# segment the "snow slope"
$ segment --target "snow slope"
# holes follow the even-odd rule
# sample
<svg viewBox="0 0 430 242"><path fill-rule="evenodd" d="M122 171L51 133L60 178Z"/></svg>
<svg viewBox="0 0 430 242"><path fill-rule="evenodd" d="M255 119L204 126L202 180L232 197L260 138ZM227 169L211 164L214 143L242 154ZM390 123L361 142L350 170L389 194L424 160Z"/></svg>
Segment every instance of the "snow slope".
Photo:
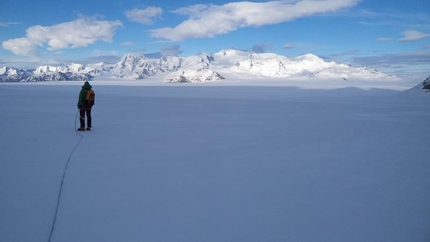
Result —
<svg viewBox="0 0 430 242"><path fill-rule="evenodd" d="M84 138L72 156L65 179L62 198L52 242L133 242L150 241L225 242L284 241L351 242L417 242L430 240L430 170L428 149L430 128L429 97L401 96L392 91L364 91L356 89L332 90L304 90L286 87L268 87L140 86L104 86L93 82L97 97L93 113L93 131L82 133ZM0 242L48 241L62 174L68 157L80 138L75 131L77 97L81 83L68 83L52 85L0 85L0 123L3 127L0 142Z"/></svg>
<svg viewBox="0 0 430 242"><path fill-rule="evenodd" d="M416 96L430 96L430 77L429 77L424 80L424 81L409 89L403 92L402 91L402 95Z"/></svg>

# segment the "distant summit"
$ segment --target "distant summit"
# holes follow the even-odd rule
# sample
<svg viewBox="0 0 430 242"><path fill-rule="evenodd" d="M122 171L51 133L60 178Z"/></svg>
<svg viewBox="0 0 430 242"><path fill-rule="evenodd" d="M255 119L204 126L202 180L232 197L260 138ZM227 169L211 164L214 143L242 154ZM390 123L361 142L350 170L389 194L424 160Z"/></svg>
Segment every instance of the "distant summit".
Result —
<svg viewBox="0 0 430 242"><path fill-rule="evenodd" d="M426 90L426 92L430 92L430 77L428 77L428 78L424 80L422 84L422 88Z"/></svg>
<svg viewBox="0 0 430 242"><path fill-rule="evenodd" d="M83 71L83 69L79 69L74 68L70 69L69 66L58 67L48 66L41 66L35 69L19 69L12 67L4 67L0 68L0 82L34 82L57 81L87 81L92 80L93 76L98 72L96 70L92 70L87 72Z"/></svg>
<svg viewBox="0 0 430 242"><path fill-rule="evenodd" d="M412 88L411 88L407 90L403 93L409 95L430 96L430 76L423 81L417 85Z"/></svg>
<svg viewBox="0 0 430 242"><path fill-rule="evenodd" d="M139 80L154 77L161 77L164 82L173 83L194 83L220 81L229 77L279 79L286 78L290 79L333 80L347 81L374 80L381 80L394 81L399 79L395 76L388 75L367 67L353 67L349 65L325 61L316 55L310 54L294 57L288 57L271 53L258 53L233 49L226 49L216 53L202 53L188 57L164 56L158 59L151 59L144 56L126 55L116 64L97 63L85 65L74 63L64 66L41 66L35 69L18 69L11 67L0 67L0 82L30 82L53 81L87 81L97 77L107 78Z"/></svg>

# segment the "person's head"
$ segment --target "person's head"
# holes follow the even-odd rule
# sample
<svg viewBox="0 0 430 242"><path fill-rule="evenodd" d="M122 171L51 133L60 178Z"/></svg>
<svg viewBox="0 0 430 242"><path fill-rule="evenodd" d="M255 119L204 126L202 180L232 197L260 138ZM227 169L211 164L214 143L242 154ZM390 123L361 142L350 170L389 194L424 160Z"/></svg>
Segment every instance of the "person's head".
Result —
<svg viewBox="0 0 430 242"><path fill-rule="evenodd" d="M92 87L87 80L82 87L83 89L87 89L88 90L92 88Z"/></svg>

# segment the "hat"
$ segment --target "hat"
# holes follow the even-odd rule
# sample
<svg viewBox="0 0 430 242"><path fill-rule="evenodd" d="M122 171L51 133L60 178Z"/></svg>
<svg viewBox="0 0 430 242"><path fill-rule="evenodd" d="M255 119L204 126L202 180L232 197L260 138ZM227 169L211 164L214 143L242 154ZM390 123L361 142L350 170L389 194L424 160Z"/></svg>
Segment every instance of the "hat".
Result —
<svg viewBox="0 0 430 242"><path fill-rule="evenodd" d="M84 89L91 89L92 87L87 80L82 87Z"/></svg>

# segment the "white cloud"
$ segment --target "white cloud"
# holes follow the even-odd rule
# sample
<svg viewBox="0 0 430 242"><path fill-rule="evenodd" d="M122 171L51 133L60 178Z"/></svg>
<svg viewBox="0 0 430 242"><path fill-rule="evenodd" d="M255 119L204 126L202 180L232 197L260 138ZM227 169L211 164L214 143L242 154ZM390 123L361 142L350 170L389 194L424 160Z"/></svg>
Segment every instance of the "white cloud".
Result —
<svg viewBox="0 0 430 242"><path fill-rule="evenodd" d="M426 33L419 32L419 31L412 30L408 30L401 33L405 36L403 38L399 39L400 42L404 42L420 40L426 38L430 36L430 34Z"/></svg>
<svg viewBox="0 0 430 242"><path fill-rule="evenodd" d="M132 42L128 41L130 42L125 42L121 43L121 46L134 46L135 44L135 42Z"/></svg>
<svg viewBox="0 0 430 242"><path fill-rule="evenodd" d="M111 42L116 28L122 26L121 21L104 21L89 17L81 16L76 20L51 26L32 26L26 30L26 36L22 38L12 39L2 42L2 48L9 50L18 55L32 56L36 55L36 50L37 46L45 47L47 44L48 50L53 50L71 48L85 47L99 40L107 42Z"/></svg>
<svg viewBox="0 0 430 242"><path fill-rule="evenodd" d="M144 24L152 24L153 22L153 18L159 17L162 13L163 9L156 7L149 7L145 9L133 9L125 12L126 17L131 21L132 21Z"/></svg>
<svg viewBox="0 0 430 242"><path fill-rule="evenodd" d="M252 50L257 53L264 53L273 48L272 47L271 45L261 44L257 44L252 47Z"/></svg>
<svg viewBox="0 0 430 242"><path fill-rule="evenodd" d="M180 46L178 45L171 45L173 46L168 46L162 47L159 51L155 52L146 52L146 50L142 49L139 51L143 53L139 53L137 54L142 54L146 57L150 59L158 59L164 56L176 55L174 56L176 56L183 53Z"/></svg>
<svg viewBox="0 0 430 242"><path fill-rule="evenodd" d="M304 50L308 52L311 52L315 50L325 49L329 48L328 46L312 44L313 43L287 43L283 45L283 49L300 49Z"/></svg>
<svg viewBox="0 0 430 242"><path fill-rule="evenodd" d="M117 52L119 51L111 50L104 50L96 49L91 52L91 54L93 57L102 56L118 56L121 54Z"/></svg>
<svg viewBox="0 0 430 242"><path fill-rule="evenodd" d="M0 27L9 27L11 25L22 25L22 23L16 22L6 22L8 23L4 22L0 22Z"/></svg>
<svg viewBox="0 0 430 242"><path fill-rule="evenodd" d="M14 54L28 56L35 56L37 44L30 40L30 39L23 37L25 38L20 38L4 41L1 46L5 49L12 51Z"/></svg>
<svg viewBox="0 0 430 242"><path fill-rule="evenodd" d="M393 38L384 37L380 37L382 38L378 38L377 41L381 42L385 42L393 40L391 39Z"/></svg>
<svg viewBox="0 0 430 242"><path fill-rule="evenodd" d="M179 45L172 45L174 46L169 46L163 47L161 48L160 53L162 53L164 55L178 55L182 53L183 51L181 50Z"/></svg>
<svg viewBox="0 0 430 242"><path fill-rule="evenodd" d="M362 65L366 65L375 66L379 65L390 66L394 66L402 64L407 65L415 65L426 64L430 63L430 53L423 51L419 52L409 52L394 54L385 54L378 56L361 56L353 57L352 60L355 63Z"/></svg>
<svg viewBox="0 0 430 242"><path fill-rule="evenodd" d="M286 49L292 49L295 47L291 44L287 43L288 44L284 44L283 48Z"/></svg>
<svg viewBox="0 0 430 242"><path fill-rule="evenodd" d="M234 2L219 6L217 5L195 5L173 11L175 13L189 16L189 19L185 21L173 28L168 27L152 30L150 32L152 37L167 39L173 41L179 41L191 38L205 38L228 33L244 27L255 27L291 21L295 19L320 13L324 13L336 11L343 8L356 5L361 0L278 0L280 1L260 2Z"/></svg>

